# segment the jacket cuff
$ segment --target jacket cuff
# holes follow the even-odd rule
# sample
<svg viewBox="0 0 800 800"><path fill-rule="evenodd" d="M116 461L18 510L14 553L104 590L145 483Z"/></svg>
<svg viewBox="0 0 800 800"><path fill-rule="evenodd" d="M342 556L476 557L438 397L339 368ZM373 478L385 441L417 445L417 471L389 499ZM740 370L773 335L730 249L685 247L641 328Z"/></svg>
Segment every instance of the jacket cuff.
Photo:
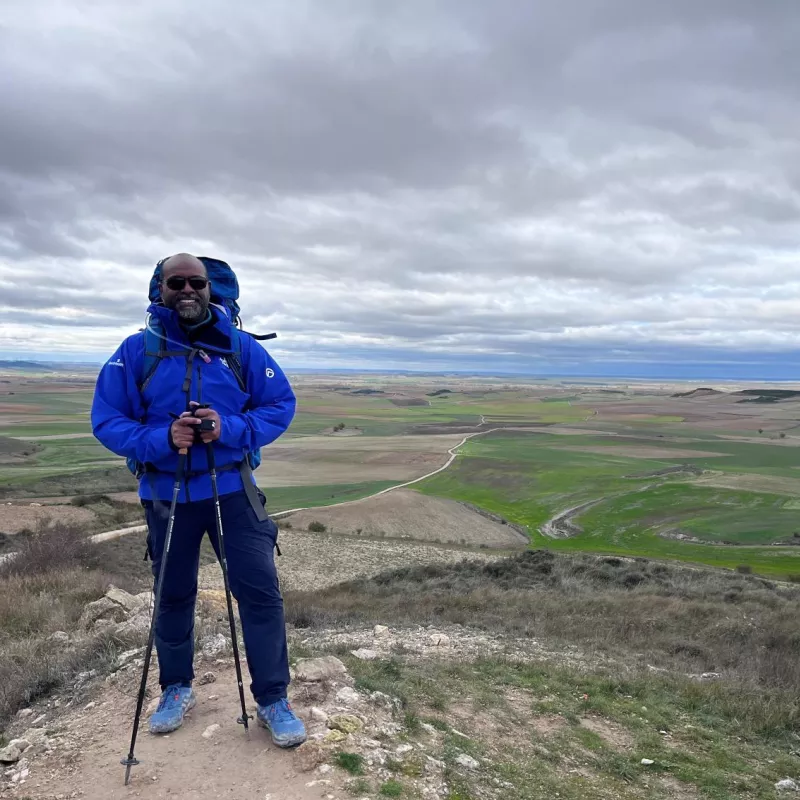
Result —
<svg viewBox="0 0 800 800"><path fill-rule="evenodd" d="M170 425L167 430L167 437L169 446L171 450L177 453L179 450L175 444L173 439L172 432L172 425Z"/></svg>
<svg viewBox="0 0 800 800"><path fill-rule="evenodd" d="M171 438L171 425L169 425L166 430L162 427L155 428L149 436L146 450L147 454L144 461L156 462L170 456L173 452L177 452Z"/></svg>
<svg viewBox="0 0 800 800"><path fill-rule="evenodd" d="M248 428L246 421L240 416L232 415L233 416L221 417L220 422L221 432L218 440L222 445L235 448L245 446L243 441Z"/></svg>

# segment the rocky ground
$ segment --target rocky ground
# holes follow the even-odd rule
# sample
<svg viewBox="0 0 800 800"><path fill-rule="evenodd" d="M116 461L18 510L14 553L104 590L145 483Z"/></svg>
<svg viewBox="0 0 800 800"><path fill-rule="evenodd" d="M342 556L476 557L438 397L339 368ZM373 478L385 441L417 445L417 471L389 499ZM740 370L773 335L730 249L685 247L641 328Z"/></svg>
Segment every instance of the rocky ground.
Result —
<svg viewBox="0 0 800 800"><path fill-rule="evenodd" d="M290 700L308 728L308 742L287 752L273 746L266 731L251 722L248 733L236 720L241 710L229 638L222 633L202 633L215 628L210 619L218 614L220 598L214 592L200 596L198 620L200 630L196 660L198 705L189 714L182 729L159 738L148 733L145 721L158 702L156 654L148 683L148 697L134 755L142 762L133 767L130 785L124 786L125 769L119 761L127 755L144 655L143 646L120 654L110 675L82 674L70 690L21 710L9 730L10 742L0 750L0 796L41 800L111 800L125 797L206 799L234 796L272 800L338 800L348 797L394 796L397 774L403 775L403 792L422 798L448 797L449 791L441 758L443 732L429 724L416 725L412 736L405 723L400 699L381 692L358 689L343 663L334 656L300 658L293 664ZM489 648L507 650L509 645L455 630L448 633L426 629L399 631L379 626L346 634L326 630L311 638L296 630L290 633L291 647L321 646L350 648L355 657L368 661L388 654L399 645L421 657L467 657ZM147 632L151 595L133 596L112 587L104 598L88 606L82 624L88 631ZM480 762L465 753L456 756L460 770L480 770ZM536 651L536 643L517 642L511 646L516 653ZM249 692L246 696L248 713L256 714Z"/></svg>

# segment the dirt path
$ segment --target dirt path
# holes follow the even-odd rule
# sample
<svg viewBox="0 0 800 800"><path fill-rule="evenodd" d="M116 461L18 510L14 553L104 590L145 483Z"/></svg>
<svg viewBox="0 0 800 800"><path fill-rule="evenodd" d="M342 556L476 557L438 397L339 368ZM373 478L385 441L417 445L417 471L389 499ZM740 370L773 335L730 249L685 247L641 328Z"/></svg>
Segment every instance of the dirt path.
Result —
<svg viewBox="0 0 800 800"><path fill-rule="evenodd" d="M608 500L630 494L646 491L652 488L656 484L648 484L632 491L614 495L604 496L568 508L558 513L539 528L539 532L550 538L560 539L569 538L581 533L582 529L573 522L574 518L588 509Z"/></svg>
<svg viewBox="0 0 800 800"><path fill-rule="evenodd" d="M427 479L443 471L448 468L459 454L457 451L462 446L470 439L474 437L487 434L499 430L504 430L504 428L492 428L484 431L477 431L473 433L465 435L461 441L456 445L448 450L449 457L445 464L433 471L409 481L389 487L366 497L353 501L346 501L321 507L300 507L279 512L271 515L273 518L277 518L301 511L317 508L331 508L345 504L350 505L366 501L393 491L404 488Z"/></svg>
<svg viewBox="0 0 800 800"><path fill-rule="evenodd" d="M483 435L499 430L509 430L505 428L493 428L482 431L478 431L465 435L459 443L448 450L449 458L444 465L428 473L413 480L392 486L358 500L348 501L322 506L300 507L273 513L269 516L275 519L283 517L297 512L321 509L328 509L344 505L350 505L363 502L385 494L411 485L426 479L448 468L453 462L458 454L457 450L471 438L476 436ZM92 541L98 542L116 538L134 532L143 532L146 528L145 524L96 534L92 537ZM516 428L513 430L527 430L523 428Z"/></svg>
<svg viewBox="0 0 800 800"><path fill-rule="evenodd" d="M201 674L211 666L217 681L203 686L194 684L198 702L179 730L166 736L150 735L145 724L141 725L134 753L140 764L132 767L129 786L124 785L125 768L119 762L128 754L141 668L134 669L115 685L101 684L88 703L61 715L57 709L46 713L47 720L40 723L53 745L52 752L30 759L29 776L24 784L14 789L7 785L0 789L0 796L27 797L47 800L58 797L86 800L121 800L131 798L201 800L236 797L257 800L317 800L321 797L345 798L349 795L339 789L341 776L329 772L324 783L308 784L321 777L301 770L298 751L283 751L273 745L267 732L251 722L249 736L236 721L241 714L234 667L226 664L197 665ZM212 724L220 726L208 739L202 735ZM297 702L297 712L307 716L308 708ZM248 693L248 713L256 714ZM148 681L155 697L157 685Z"/></svg>
<svg viewBox="0 0 800 800"><path fill-rule="evenodd" d="M607 497L602 497L566 509L560 512L546 522L539 528L539 532L550 538L559 539L569 538L580 533L582 529L572 522L573 518L582 512L604 501Z"/></svg>

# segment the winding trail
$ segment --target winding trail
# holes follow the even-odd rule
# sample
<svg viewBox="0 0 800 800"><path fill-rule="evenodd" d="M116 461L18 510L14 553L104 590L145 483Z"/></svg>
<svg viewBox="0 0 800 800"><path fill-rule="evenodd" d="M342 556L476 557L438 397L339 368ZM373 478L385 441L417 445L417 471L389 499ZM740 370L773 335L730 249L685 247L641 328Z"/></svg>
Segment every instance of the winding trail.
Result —
<svg viewBox="0 0 800 800"><path fill-rule="evenodd" d="M568 508L560 512L547 521L539 528L539 532L550 538L557 539L562 539L569 538L581 532L581 529L572 522L573 518L584 511L603 502L607 497L601 497Z"/></svg>
<svg viewBox="0 0 800 800"><path fill-rule="evenodd" d="M377 492L355 500L349 500L321 506L300 507L281 511L270 514L273 519L283 517L296 512L314 509L323 509L363 502L395 490L407 487L431 477L447 469L459 454L458 449L464 445L469 439L496 431L510 429L505 427L497 427L479 431L465 435L459 443L448 450L449 457L444 465L430 472L415 479L383 489ZM112 540L131 533L139 533L147 530L147 525L134 525L125 528L99 533L88 538L94 543ZM481 415L481 425L486 424L485 416ZM515 428L515 430L527 430L524 428Z"/></svg>

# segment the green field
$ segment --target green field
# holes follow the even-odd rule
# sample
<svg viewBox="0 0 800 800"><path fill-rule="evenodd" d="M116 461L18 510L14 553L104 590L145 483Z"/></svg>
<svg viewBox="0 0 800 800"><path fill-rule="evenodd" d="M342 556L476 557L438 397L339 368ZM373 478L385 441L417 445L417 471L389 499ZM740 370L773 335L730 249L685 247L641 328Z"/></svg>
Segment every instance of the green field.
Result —
<svg viewBox="0 0 800 800"><path fill-rule="evenodd" d="M413 434L483 431L460 447L461 455L447 470L414 486L420 492L465 501L527 527L532 546L676 559L729 568L745 565L760 573L781 576L800 574L800 547L788 546L800 532L796 519L800 495L800 473L796 447L777 442L775 432L755 442L720 438L725 435L758 438L752 429L737 432L731 415L731 428L712 430L691 422L669 398L646 389L605 393L579 385L534 387L485 384L438 393L437 384L417 384L409 377L360 377L351 384L323 387L297 380L298 411L287 433L277 443L321 435L343 425L366 437L401 437ZM0 463L0 491L12 497L16 486L27 497L39 487L43 494L69 494L91 485L91 491L110 491L131 487L122 460L91 438L36 440L35 451L20 459L16 441L6 445L7 456ZM90 432L91 389L49 391L31 382L0 399L10 410L7 418L0 417L0 457L4 436L37 437ZM348 484L277 487L263 486L271 511L326 505L364 497L393 484L385 480L361 480L353 476ZM564 538L545 537L538 529L557 514L586 503L595 503L575 513ZM741 489L695 484L695 473L656 474L676 465L718 474ZM611 434L555 435L548 427L563 425ZM781 407L784 431L791 433L797 422ZM322 461L338 450L333 436L330 450L318 451ZM342 476L347 480L348 455L342 445ZM617 408L615 420L602 419L605 408ZM486 432L495 427L526 427L522 430ZM758 413L768 415L775 404L769 403Z"/></svg>
<svg viewBox="0 0 800 800"><path fill-rule="evenodd" d="M737 491L695 485L684 475L646 476L681 462L712 469L798 477L791 465L794 448L735 442L714 441L708 449L729 454L726 458L672 459L663 460L631 458L618 453L618 446L636 444L654 446L653 440L609 440L596 437L493 433L470 441L461 448L464 455L448 470L416 485L418 491L473 503L528 528L533 546L576 551L580 550L635 556L668 558L730 568L748 564L756 572L778 576L800 575L800 547L762 546L789 539L800 529L796 498L776 493ZM607 498L577 515L574 521L583 530L570 538L554 539L542 535L537 529L553 516L571 507ZM678 532L712 544L700 544L659 536L658 532ZM608 455L563 449L566 444L572 447L605 445ZM659 448L686 450L690 445L657 442Z"/></svg>

